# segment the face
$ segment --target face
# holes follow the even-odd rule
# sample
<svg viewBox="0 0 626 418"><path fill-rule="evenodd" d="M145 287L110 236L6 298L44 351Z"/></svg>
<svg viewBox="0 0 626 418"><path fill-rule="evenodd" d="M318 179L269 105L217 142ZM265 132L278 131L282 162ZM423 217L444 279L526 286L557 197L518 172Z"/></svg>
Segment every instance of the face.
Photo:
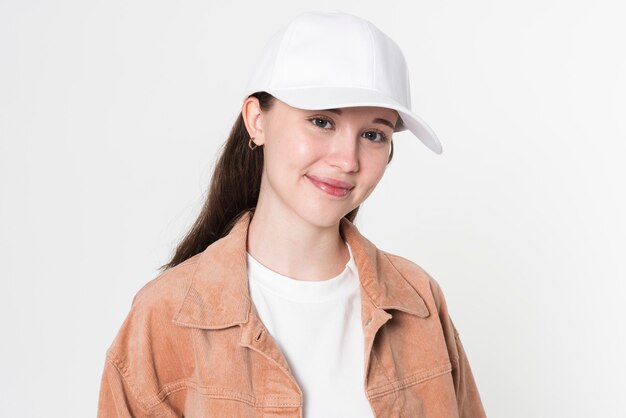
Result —
<svg viewBox="0 0 626 418"><path fill-rule="evenodd" d="M272 110L258 113L258 118L250 118L249 130L255 138L254 142L264 146L255 152L264 151L264 165L259 204L270 204L273 211L289 210L319 227L334 225L345 215L361 204L373 191L385 172L390 152L393 129L400 117L395 110L381 107L350 107L326 110L306 110L292 107L277 99Z"/></svg>

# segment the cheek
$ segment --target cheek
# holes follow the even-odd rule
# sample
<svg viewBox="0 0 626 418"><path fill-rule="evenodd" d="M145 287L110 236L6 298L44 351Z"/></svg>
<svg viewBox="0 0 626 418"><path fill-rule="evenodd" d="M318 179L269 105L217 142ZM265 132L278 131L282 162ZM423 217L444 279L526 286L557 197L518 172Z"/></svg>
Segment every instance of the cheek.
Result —
<svg viewBox="0 0 626 418"><path fill-rule="evenodd" d="M305 165L311 164L324 157L324 142L319 140L320 139L305 135L301 135L297 138L294 138L294 142L292 158L299 163Z"/></svg>
<svg viewBox="0 0 626 418"><path fill-rule="evenodd" d="M359 199L363 201L367 199L377 187L385 172L387 164L387 158L380 158L380 155L370 155L369 158L362 159L361 169L362 173L361 182L362 187Z"/></svg>
<svg viewBox="0 0 626 418"><path fill-rule="evenodd" d="M297 170L305 170L321 158L323 158L324 148L324 142L307 132L299 132L291 135L291 136L284 138L283 149L284 150L283 155L287 164L296 169Z"/></svg>
<svg viewBox="0 0 626 418"><path fill-rule="evenodd" d="M305 133L295 133L291 134L285 134L278 137L273 137L270 144L266 144L265 155L265 160L269 172L280 171L283 175L296 174L303 174L323 156L323 142Z"/></svg>
<svg viewBox="0 0 626 418"><path fill-rule="evenodd" d="M376 184L381 179L384 174L387 167L388 155L387 153L376 152L372 152L362 158L362 162L361 167L367 175L368 179Z"/></svg>

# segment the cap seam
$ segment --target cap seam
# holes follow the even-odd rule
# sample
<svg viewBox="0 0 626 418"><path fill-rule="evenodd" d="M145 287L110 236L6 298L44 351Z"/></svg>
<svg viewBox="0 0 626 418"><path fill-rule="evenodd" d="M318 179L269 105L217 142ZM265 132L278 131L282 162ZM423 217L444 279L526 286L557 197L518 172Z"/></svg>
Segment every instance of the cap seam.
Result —
<svg viewBox="0 0 626 418"><path fill-rule="evenodd" d="M348 84L319 84L321 85L307 86L281 87L277 88L272 88L272 90L280 91L283 90L290 90L309 89L313 89L323 87L345 87L353 89L360 89L364 90L373 91L379 93L379 90L369 87L360 87Z"/></svg>
<svg viewBox="0 0 626 418"><path fill-rule="evenodd" d="M285 66L283 61L284 51L288 45L291 41L296 23L294 22L288 26L286 30L287 32L280 45L274 65L275 70L273 74L272 78L269 83L270 88L275 85L275 79L284 80L284 68ZM277 71L280 71L280 75L281 76L277 77ZM277 69L277 66L279 63L281 64Z"/></svg>
<svg viewBox="0 0 626 418"><path fill-rule="evenodd" d="M373 84L373 81L377 79L377 73L378 69L377 62L377 55L374 46L375 43L373 34L370 27L368 23L364 21L364 22L361 23L366 26L366 29L369 35L370 41L370 47L372 56L374 57L373 61L374 65L373 76L372 81L371 79L370 84ZM371 89L377 89L375 88L379 86L372 85Z"/></svg>

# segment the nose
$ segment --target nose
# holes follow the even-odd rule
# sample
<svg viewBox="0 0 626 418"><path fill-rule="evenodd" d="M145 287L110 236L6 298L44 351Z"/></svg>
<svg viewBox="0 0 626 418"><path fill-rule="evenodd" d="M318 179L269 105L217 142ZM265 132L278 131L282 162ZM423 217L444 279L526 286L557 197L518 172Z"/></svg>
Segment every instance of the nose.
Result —
<svg viewBox="0 0 626 418"><path fill-rule="evenodd" d="M358 171L359 167L359 139L355 130L350 129L346 129L343 133L339 133L333 137L332 144L327 155L326 160L329 165L339 167L342 171L349 172Z"/></svg>

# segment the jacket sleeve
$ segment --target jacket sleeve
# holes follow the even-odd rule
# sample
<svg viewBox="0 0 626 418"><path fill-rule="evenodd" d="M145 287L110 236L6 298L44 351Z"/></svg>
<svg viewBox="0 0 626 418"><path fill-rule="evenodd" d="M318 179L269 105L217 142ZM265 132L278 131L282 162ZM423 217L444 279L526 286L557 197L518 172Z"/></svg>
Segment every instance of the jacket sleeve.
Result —
<svg viewBox="0 0 626 418"><path fill-rule="evenodd" d="M120 371L119 366L111 359L107 355L102 376L100 390L98 408L98 418L109 418L113 417L118 418L146 418L151 416L140 403L132 388L125 379Z"/></svg>
<svg viewBox="0 0 626 418"><path fill-rule="evenodd" d="M163 298L143 294L143 297L135 296L130 311L106 354L101 383L98 406L98 418L173 418L182 416L179 405L171 397L177 397L179 402L185 403L178 385L187 375L193 364L192 356L187 352L181 353L182 350L191 350L188 334L181 328L171 325L171 312Z"/></svg>
<svg viewBox="0 0 626 418"><path fill-rule="evenodd" d="M445 297L437 281L431 278L431 287L436 303L452 366L452 375L456 394L459 413L459 418L485 418L486 415L474 377L470 366L468 358L456 328L450 316Z"/></svg>

